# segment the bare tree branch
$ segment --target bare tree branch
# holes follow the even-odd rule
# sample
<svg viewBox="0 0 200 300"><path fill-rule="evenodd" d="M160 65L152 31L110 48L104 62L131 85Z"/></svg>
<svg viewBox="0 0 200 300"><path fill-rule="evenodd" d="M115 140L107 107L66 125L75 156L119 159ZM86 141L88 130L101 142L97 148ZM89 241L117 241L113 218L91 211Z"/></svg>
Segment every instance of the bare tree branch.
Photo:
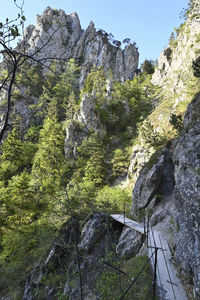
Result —
<svg viewBox="0 0 200 300"><path fill-rule="evenodd" d="M21 57L19 56L17 59L15 58L14 57L15 61L13 65L13 67L12 74L9 86L7 96L7 110L5 119L3 127L1 130L0 135L0 141L1 141L8 125L9 115L10 115L11 101L11 97L13 85L15 80L16 72L18 65L18 63Z"/></svg>
<svg viewBox="0 0 200 300"><path fill-rule="evenodd" d="M6 61L9 68L8 69L9 72L5 79L3 79L0 85L0 92L4 87L7 91L7 110L5 114L5 118L3 126L0 132L0 143L2 140L4 135L7 128L11 109L11 101L13 86L15 82L16 74L19 68L27 61L31 61L35 63L39 64L44 68L49 70L57 76L59 74L54 70L52 69L49 62L58 60L60 61L67 62L67 59L63 57L66 53L66 50L63 52L61 57L47 56L49 57L42 57L38 54L44 54L43 50L50 42L59 29L66 25L61 24L57 24L57 28L49 35L46 41L42 45L42 39L41 42L41 46L31 53L30 48L26 44L26 39L24 36L24 26L25 18L23 15L24 0L21 5L17 4L15 0L14 0L15 5L19 9L20 13L16 19L10 21L6 20L6 24L0 23L0 52L4 57L4 61ZM10 46L10 42L20 35L19 28L23 38L22 43L23 48L20 49L20 47L13 50ZM21 18L20 25L17 21Z"/></svg>
<svg viewBox="0 0 200 300"><path fill-rule="evenodd" d="M9 73L3 81L0 86L0 92L4 87L5 89L5 85L8 80L9 79L11 74L13 73L11 72L9 72Z"/></svg>

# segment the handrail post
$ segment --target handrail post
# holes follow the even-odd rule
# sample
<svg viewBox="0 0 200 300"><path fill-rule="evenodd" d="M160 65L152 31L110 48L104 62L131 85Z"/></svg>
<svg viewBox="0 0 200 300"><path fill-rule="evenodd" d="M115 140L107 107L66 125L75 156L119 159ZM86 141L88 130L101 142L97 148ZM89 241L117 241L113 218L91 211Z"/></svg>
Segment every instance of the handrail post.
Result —
<svg viewBox="0 0 200 300"><path fill-rule="evenodd" d="M149 235L149 213L147 213L147 247L148 249Z"/></svg>
<svg viewBox="0 0 200 300"><path fill-rule="evenodd" d="M144 209L144 223L143 221L144 225L143 224L144 227L144 243L146 239L146 221L145 208Z"/></svg>
<svg viewBox="0 0 200 300"><path fill-rule="evenodd" d="M156 246L155 251L155 256L154 271L154 280L153 295L153 299L155 300L156 298L156 288L157 274L157 255L158 249Z"/></svg>
<svg viewBox="0 0 200 300"><path fill-rule="evenodd" d="M124 204L124 226L125 224L125 202Z"/></svg>

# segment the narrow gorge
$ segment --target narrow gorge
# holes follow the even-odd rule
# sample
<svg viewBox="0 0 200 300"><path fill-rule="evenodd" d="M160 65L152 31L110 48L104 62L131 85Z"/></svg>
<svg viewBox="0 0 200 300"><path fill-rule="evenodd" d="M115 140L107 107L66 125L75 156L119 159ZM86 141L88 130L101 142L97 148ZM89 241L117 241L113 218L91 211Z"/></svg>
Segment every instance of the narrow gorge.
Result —
<svg viewBox="0 0 200 300"><path fill-rule="evenodd" d="M171 261L182 284L187 299L200 299L200 4L199 0L191 0L186 10L184 23L171 35L168 46L162 52L157 62L146 60L139 67L139 51L135 42L127 38L122 43L102 29L96 29L92 21L84 31L76 13L68 15L63 11L47 7L42 15L37 15L36 26L30 25L25 29L24 36L14 49L10 49L0 35L0 43L4 45L4 58L0 63L0 129L2 133L0 171L0 300L7 300L56 300L67 299L72 300L169 299L163 291L148 259L148 236L112 219L111 214L120 214L139 223L143 227L161 234L170 250ZM183 300L181 295L173 299Z"/></svg>

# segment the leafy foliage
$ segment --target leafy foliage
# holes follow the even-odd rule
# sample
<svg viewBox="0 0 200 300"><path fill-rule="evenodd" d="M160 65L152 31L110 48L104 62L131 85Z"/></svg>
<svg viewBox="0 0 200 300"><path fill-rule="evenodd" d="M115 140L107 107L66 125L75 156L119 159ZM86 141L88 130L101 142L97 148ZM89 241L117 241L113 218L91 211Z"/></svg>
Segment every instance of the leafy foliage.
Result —
<svg viewBox="0 0 200 300"><path fill-rule="evenodd" d="M102 100L102 96L106 91L106 78L105 73L102 67L98 68L94 68L94 66L91 71L88 75L85 81L84 86L82 90L82 94L87 93L95 93L95 94L97 97L98 103L100 99L101 100Z"/></svg>
<svg viewBox="0 0 200 300"><path fill-rule="evenodd" d="M157 148L165 144L166 143L166 139L165 134L160 133L156 130L155 130L153 125L149 120L145 120L145 121L140 129L140 133L142 137L145 141L147 145Z"/></svg>
<svg viewBox="0 0 200 300"><path fill-rule="evenodd" d="M116 187L105 186L100 190L99 191L96 198L96 204L98 208L104 211L112 211L110 212L117 211L123 211L124 207L125 204L126 206L126 210L131 204L131 196L128 192L127 190L121 188L116 186Z"/></svg>
<svg viewBox="0 0 200 300"><path fill-rule="evenodd" d="M114 83L113 90L111 97L109 101L105 101L99 108L99 112L102 122L106 124L107 130L109 132L112 134L126 130L127 126L131 126L136 133L137 124L143 120L152 110L152 105L151 100L154 96L155 90L153 90L150 81L150 75L141 74L134 77L133 80L128 80L123 84L118 82Z"/></svg>
<svg viewBox="0 0 200 300"><path fill-rule="evenodd" d="M44 253L51 241L57 227L61 226L63 221L77 214L88 213L95 210L118 211L123 210L123 205L130 206L131 202L131 197L129 192L117 186L110 186L111 181L123 176L127 173L128 152L132 139L136 138L140 125L153 109L152 101L159 90L151 85L152 64L147 62L140 74L123 83L115 82L111 73L107 76L102 68L93 68L87 78L83 88L80 93L78 86L80 70L74 60L70 61L63 65L59 77L57 73L60 67L55 61L51 66L51 72L47 72L44 77L41 69L38 65L26 63L17 71L15 89L11 100L17 102L30 97L29 104L33 117L28 128L20 121L13 122L13 128L5 139L1 149L0 176L0 270L1 274L0 287L10 288L18 290L23 285L27 274L40 256ZM94 111L105 129L106 135L95 132L92 128L83 134L84 138L79 144L75 158L66 160L64 153L65 128L67 123L73 119L74 115L79 109L80 97L84 94L91 96L94 101ZM18 282L17 275L18 273L23 282ZM6 77L6 73L2 73L2 80ZM83 128L79 126L79 132L83 133ZM22 95L21 87L26 87ZM124 43L128 44L130 42L127 38ZM6 276L10 277L6 284ZM116 47L120 46L116 40ZM72 121L79 124L77 120Z"/></svg>
<svg viewBox="0 0 200 300"><path fill-rule="evenodd" d="M117 262L119 263L115 266L121 269L127 273L127 275L121 273L110 269L105 270L105 271L100 278L97 285L97 292L99 293L102 300L108 300L114 297L116 299L120 299L128 287L131 283L132 279L136 277L140 270L148 259L146 255L136 256L136 257L132 258L125 262L126 261ZM151 299L153 299L153 297L150 293L152 282L150 267L148 264L141 276L136 283L130 290L126 295L125 299L130 300L134 299L139 300L145 300L147 296Z"/></svg>

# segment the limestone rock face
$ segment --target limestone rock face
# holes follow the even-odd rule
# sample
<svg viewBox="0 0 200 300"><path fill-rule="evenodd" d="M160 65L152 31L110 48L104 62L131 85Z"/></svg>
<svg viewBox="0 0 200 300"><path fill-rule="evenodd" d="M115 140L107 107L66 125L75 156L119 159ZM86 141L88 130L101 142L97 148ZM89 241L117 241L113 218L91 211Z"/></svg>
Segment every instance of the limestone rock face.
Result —
<svg viewBox="0 0 200 300"><path fill-rule="evenodd" d="M130 228L126 227L125 227L120 237L119 242L116 248L118 255L127 259L139 253L140 250L143 242L142 239L142 235L136 231Z"/></svg>
<svg viewBox="0 0 200 300"><path fill-rule="evenodd" d="M69 125L66 129L65 148L64 149L66 158L72 157L76 157L76 152L77 146L81 145L82 142L84 138L88 136L91 130L99 133L100 136L103 136L105 133L105 129L101 122L99 117L96 111L95 110L96 105L95 102L95 95L85 94L83 94L82 97L80 107L80 111L76 112L72 120Z"/></svg>
<svg viewBox="0 0 200 300"><path fill-rule="evenodd" d="M194 294L197 298L200 297L200 124L200 95L198 94L188 108L185 118L184 124L187 129L184 135L180 139L175 149L173 157L174 160L175 170L174 174L176 183L175 188L175 192L176 202L175 200L176 210L175 217L177 224L177 231L175 232L176 252L176 256L177 260L181 265L183 271L188 277L189 273L193 277L194 289Z"/></svg>
<svg viewBox="0 0 200 300"><path fill-rule="evenodd" d="M164 231L170 244L173 239L172 245L177 263L183 274L190 278L190 282L194 287L194 291L195 299L199 299L200 295L200 124L200 94L197 94L189 106L185 115L184 124L184 130L182 136L176 141L164 149L154 164L150 169L146 166L140 173L135 185L133 192L132 214L137 214L139 209L148 208L153 209L153 214L150 220L152 226L156 225L158 229ZM174 235L170 237L172 230Z"/></svg>
<svg viewBox="0 0 200 300"><path fill-rule="evenodd" d="M157 202L155 196L164 195L168 195L172 193L174 184L173 173L173 165L170 156L169 149L165 148L164 147L163 152L156 162L150 169L147 167L143 168L137 180L134 188L133 193L132 213L136 215L138 211L149 206L152 208L153 202Z"/></svg>
<svg viewBox="0 0 200 300"><path fill-rule="evenodd" d="M97 241L101 239L101 237L105 235L106 229L106 223L105 216L100 214L98 215L96 215L87 222L85 224L82 230L81 235L81 240L78 246L80 251L82 251L80 250L88 251L94 246Z"/></svg>
<svg viewBox="0 0 200 300"><path fill-rule="evenodd" d="M98 67L102 66L107 73L110 68L113 72L114 78L116 80L124 81L128 78L132 78L138 66L138 61L139 55L136 47L132 44L127 45L124 50L119 47L113 45L109 42L107 33L100 30L96 30L93 22L91 22L86 30L81 29L80 21L77 14L75 13L68 15L62 10L55 10L48 7L41 16L37 15L36 27L30 26L26 29L27 42L29 45L30 53L34 53L38 47L43 49L34 55L40 58L52 58L52 57L65 59L74 58L82 64L81 73L80 84L82 84L92 66Z"/></svg>
<svg viewBox="0 0 200 300"><path fill-rule="evenodd" d="M79 87L81 88L88 74L93 66L99 67L102 66L107 74L111 69L112 71L114 80L124 81L128 78L132 78L138 67L139 54L137 48L132 44L127 45L124 50L110 43L107 33L102 30L96 30L93 22L91 22L86 30L82 30L78 15L75 13L68 15L62 10L57 10L47 7L43 14L37 16L36 25L31 25L26 28L25 33L25 41L19 42L19 47L24 45L23 42L26 42L27 51L38 59L46 59L43 61L47 66L51 63L53 58L61 58L60 64L61 70L63 65L69 58L74 58L77 63L81 66L81 71L79 82ZM96 131L102 132L101 125L93 110L94 105L92 97L84 95L81 103L80 114L76 114L74 118L74 122L79 122L84 127L85 125L87 131L91 128ZM16 102L14 109L18 113L26 120L27 127L33 114L29 107L29 101L24 100ZM6 107L2 106L0 113L0 127L3 122ZM67 136L70 136L70 132L76 133L73 129L75 127L73 122L68 130ZM33 99L30 104L36 104L38 99ZM72 147L65 152L75 151ZM20 87L20 91L24 94L23 87ZM5 98L1 95L0 103ZM74 143L72 142L68 143L68 138L66 138L66 144ZM70 138L76 140L76 137ZM86 134L82 133L83 137ZM80 141L83 138L79 137Z"/></svg>
<svg viewBox="0 0 200 300"><path fill-rule="evenodd" d="M147 149L140 143L139 145L139 143L133 147L131 156L130 157L130 162L128 172L128 176L132 178L135 183L136 181L139 176L140 172L145 166L148 162L151 156L153 149Z"/></svg>
<svg viewBox="0 0 200 300"><path fill-rule="evenodd" d="M22 87L21 92L23 95L19 100L14 102L13 108L11 108L11 114L9 122L10 126L12 123L13 117L15 114L20 115L23 120L21 127L22 135L26 131L28 127L33 116L33 112L30 108L29 110L29 105L36 104L38 100L34 95L27 95L26 90L27 89L23 88ZM0 105L0 131L2 128L4 123L5 117L7 110L7 106L5 105ZM0 104L5 100L3 99L7 99L7 96L5 92L0 94Z"/></svg>
<svg viewBox="0 0 200 300"><path fill-rule="evenodd" d="M80 106L80 113L75 115L75 120L76 120L82 124L84 124L87 126L88 130L92 129L96 131L99 131L99 134L103 129L100 120L98 116L95 112L95 108L96 106L95 101L93 95L85 94L82 96L82 100Z"/></svg>
<svg viewBox="0 0 200 300"><path fill-rule="evenodd" d="M169 94L178 94L177 101L181 101L185 99L186 95L186 88L190 80L193 76L192 63L199 55L200 41L199 37L200 33L199 19L194 16L190 16L184 25L180 26L179 30L177 32L177 39L171 42L167 48L162 52L158 60L158 65L152 78L152 83L161 86ZM195 2L197 2L198 10L199 13L200 5L199 0ZM195 9L193 10L193 15L195 15Z"/></svg>

